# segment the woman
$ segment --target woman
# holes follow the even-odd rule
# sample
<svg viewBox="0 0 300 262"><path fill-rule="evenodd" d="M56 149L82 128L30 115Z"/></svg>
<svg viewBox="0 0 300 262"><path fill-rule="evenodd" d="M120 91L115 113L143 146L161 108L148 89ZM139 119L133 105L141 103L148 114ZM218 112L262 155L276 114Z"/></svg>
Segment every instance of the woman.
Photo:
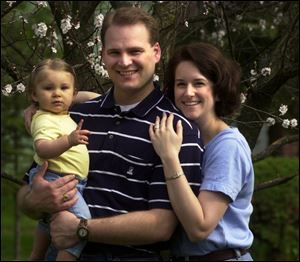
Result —
<svg viewBox="0 0 300 262"><path fill-rule="evenodd" d="M193 193L184 175L184 171L178 157L183 135L181 121L176 122L176 132L173 127L173 115L168 116L164 115L161 119L157 117L155 124L150 127L149 132L154 148L162 160L170 200L177 216L182 226L178 229L173 238L171 250L174 261L202 261L241 260L248 261L253 259L248 250L253 241L253 235L249 228L249 221L253 208L251 204L254 185L254 175L250 149L244 136L235 128L227 125L221 118L232 114L240 107L240 94L239 90L240 78L240 68L236 63L224 57L218 49L208 43L198 43L184 46L176 52L169 62L165 83L166 92L169 97L188 119L196 122L200 130L205 147L205 151L201 171L202 181L198 196Z"/></svg>

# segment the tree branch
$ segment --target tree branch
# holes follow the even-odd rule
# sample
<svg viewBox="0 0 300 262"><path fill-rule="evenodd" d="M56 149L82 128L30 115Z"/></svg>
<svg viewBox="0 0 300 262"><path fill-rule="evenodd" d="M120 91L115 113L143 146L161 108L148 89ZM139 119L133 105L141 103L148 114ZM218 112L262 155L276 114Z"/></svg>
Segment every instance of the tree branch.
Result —
<svg viewBox="0 0 300 262"><path fill-rule="evenodd" d="M267 181L257 185L258 186L255 186L254 192L255 192L269 188L282 184L283 184L289 181L295 177L300 175L299 174L295 174L295 175L284 177L282 177Z"/></svg>
<svg viewBox="0 0 300 262"><path fill-rule="evenodd" d="M4 12L1 12L1 19L6 15L13 9L17 7L17 6L23 2L24 1L17 1L14 3L10 6L9 6L2 11Z"/></svg>
<svg viewBox="0 0 300 262"><path fill-rule="evenodd" d="M26 184L25 181L19 179L14 176L10 175L6 174L8 173L2 172L1 173L1 178L3 178L15 183L16 184L21 186Z"/></svg>
<svg viewBox="0 0 300 262"><path fill-rule="evenodd" d="M299 135L289 135L291 136L286 136L279 139L274 142L270 145L263 151L257 154L253 155L252 154L252 159L253 163L263 159L271 155L271 154L282 146L299 140Z"/></svg>

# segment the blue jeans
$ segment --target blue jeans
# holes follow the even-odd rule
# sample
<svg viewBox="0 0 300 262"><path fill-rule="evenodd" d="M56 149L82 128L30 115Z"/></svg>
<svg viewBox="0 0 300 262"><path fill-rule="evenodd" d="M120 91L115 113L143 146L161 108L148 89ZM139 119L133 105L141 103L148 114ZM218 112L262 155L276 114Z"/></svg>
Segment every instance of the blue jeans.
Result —
<svg viewBox="0 0 300 262"><path fill-rule="evenodd" d="M77 191L76 195L78 198L77 202L67 211L69 211L74 214L78 217L89 219L91 216L89 209L82 195L83 190L86 184L86 179L84 180L79 180L79 182L77 185ZM66 251L67 251L73 255L78 258L86 244L86 241L80 241L74 246L70 248L66 249ZM50 233L49 222L50 215L47 215L45 218L39 221L39 229L44 231L48 233L49 234ZM54 181L59 178L61 177L61 175L57 173L48 170L44 175L44 179L50 182ZM39 166L37 166L37 167L30 170L29 177L29 182L31 186L32 182L32 181L36 174L39 168Z"/></svg>

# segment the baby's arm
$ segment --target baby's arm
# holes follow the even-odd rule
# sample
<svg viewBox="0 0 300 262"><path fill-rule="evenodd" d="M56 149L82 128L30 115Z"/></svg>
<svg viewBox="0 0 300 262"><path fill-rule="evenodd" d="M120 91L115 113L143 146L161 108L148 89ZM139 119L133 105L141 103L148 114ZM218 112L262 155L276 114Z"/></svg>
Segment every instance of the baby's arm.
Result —
<svg viewBox="0 0 300 262"><path fill-rule="evenodd" d="M81 119L77 127L73 132L68 135L65 135L55 140L51 140L41 139L35 141L35 148L36 152L40 158L47 159L53 158L57 157L66 151L73 146L80 144L88 144L88 135L91 133L87 130L81 130L83 122L83 119Z"/></svg>

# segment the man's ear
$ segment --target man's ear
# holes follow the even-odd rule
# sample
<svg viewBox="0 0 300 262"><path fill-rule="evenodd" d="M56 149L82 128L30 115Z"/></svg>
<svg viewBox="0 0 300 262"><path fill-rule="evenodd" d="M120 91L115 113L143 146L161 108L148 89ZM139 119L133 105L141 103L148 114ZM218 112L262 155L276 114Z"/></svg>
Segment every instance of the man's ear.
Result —
<svg viewBox="0 0 300 262"><path fill-rule="evenodd" d="M156 63L158 63L161 57L161 50L160 46L158 42L156 42L153 46L153 47L155 58Z"/></svg>

